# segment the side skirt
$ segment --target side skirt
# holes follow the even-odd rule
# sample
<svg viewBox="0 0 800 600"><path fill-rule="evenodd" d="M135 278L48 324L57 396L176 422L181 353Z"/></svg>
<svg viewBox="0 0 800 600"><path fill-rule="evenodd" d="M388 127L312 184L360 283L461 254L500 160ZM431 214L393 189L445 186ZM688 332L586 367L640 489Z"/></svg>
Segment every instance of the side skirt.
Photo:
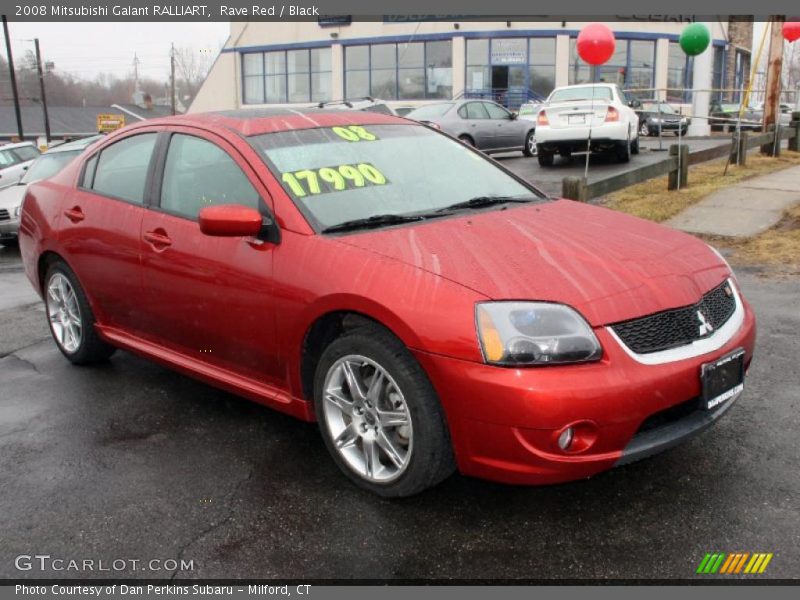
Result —
<svg viewBox="0 0 800 600"><path fill-rule="evenodd" d="M101 337L112 345L144 357L186 375L216 387L264 405L302 420L312 422L316 420L311 403L291 395L278 388L250 378L242 376L229 370L214 366L192 357L164 348L164 347L114 328L97 324L96 328Z"/></svg>

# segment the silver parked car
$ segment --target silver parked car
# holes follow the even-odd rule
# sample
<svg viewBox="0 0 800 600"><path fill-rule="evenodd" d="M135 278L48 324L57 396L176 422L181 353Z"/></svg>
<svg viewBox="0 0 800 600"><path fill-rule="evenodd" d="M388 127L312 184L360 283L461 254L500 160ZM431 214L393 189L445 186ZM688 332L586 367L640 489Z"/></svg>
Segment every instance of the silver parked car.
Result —
<svg viewBox="0 0 800 600"><path fill-rule="evenodd" d="M38 157L40 153L36 146L30 142L7 143L0 148L0 189L14 185L30 166L34 159Z"/></svg>
<svg viewBox="0 0 800 600"><path fill-rule="evenodd" d="M19 229L21 205L28 185L37 181L51 177L60 171L85 149L95 141L103 137L101 134L66 143L56 146L36 158L27 170L14 182L10 186L0 190L0 245L12 245L16 243Z"/></svg>
<svg viewBox="0 0 800 600"><path fill-rule="evenodd" d="M406 117L435 127L487 153L521 151L527 156L533 156L536 150L535 133L535 122L523 119L517 119L517 115L498 104L490 101L474 99L460 99L458 100L435 103L423 106L407 114Z"/></svg>

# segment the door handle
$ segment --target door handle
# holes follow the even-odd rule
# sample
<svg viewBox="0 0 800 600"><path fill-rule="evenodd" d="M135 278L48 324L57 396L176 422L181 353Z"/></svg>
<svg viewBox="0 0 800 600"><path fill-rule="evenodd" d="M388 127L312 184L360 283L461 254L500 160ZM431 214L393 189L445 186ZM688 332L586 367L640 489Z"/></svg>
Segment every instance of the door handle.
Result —
<svg viewBox="0 0 800 600"><path fill-rule="evenodd" d="M146 232L143 235L143 239L154 247L155 250L159 251L171 245L171 240L167 234L163 229L159 228L155 230Z"/></svg>
<svg viewBox="0 0 800 600"><path fill-rule="evenodd" d="M75 206L71 208L64 211L64 215L73 223L77 223L85 219L85 216L80 206Z"/></svg>

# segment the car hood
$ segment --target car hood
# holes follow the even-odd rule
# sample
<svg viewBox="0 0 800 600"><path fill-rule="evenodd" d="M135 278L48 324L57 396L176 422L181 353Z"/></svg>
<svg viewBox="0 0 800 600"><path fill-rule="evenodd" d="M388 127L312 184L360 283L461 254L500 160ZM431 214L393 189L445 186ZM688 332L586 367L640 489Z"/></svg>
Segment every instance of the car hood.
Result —
<svg viewBox="0 0 800 600"><path fill-rule="evenodd" d="M27 185L12 184L11 186L4 188L0 190L0 209L12 209L20 205L24 197Z"/></svg>
<svg viewBox="0 0 800 600"><path fill-rule="evenodd" d="M406 263L469 288L491 299L535 300L565 303L579 310L592 325L599 326L696 303L702 295L729 276L729 269L706 244L696 238L656 224L610 210L566 200L548 202L473 213L412 225L342 236L338 241Z"/></svg>

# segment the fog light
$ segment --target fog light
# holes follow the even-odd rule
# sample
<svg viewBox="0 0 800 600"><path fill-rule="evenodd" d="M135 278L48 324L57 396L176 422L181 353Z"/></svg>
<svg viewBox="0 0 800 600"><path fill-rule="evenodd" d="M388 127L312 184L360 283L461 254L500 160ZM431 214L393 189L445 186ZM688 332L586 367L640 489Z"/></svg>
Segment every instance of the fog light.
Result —
<svg viewBox="0 0 800 600"><path fill-rule="evenodd" d="M572 444L574 437L574 429L571 427L567 427L560 435L558 439L558 445L560 449L565 451L569 449Z"/></svg>

